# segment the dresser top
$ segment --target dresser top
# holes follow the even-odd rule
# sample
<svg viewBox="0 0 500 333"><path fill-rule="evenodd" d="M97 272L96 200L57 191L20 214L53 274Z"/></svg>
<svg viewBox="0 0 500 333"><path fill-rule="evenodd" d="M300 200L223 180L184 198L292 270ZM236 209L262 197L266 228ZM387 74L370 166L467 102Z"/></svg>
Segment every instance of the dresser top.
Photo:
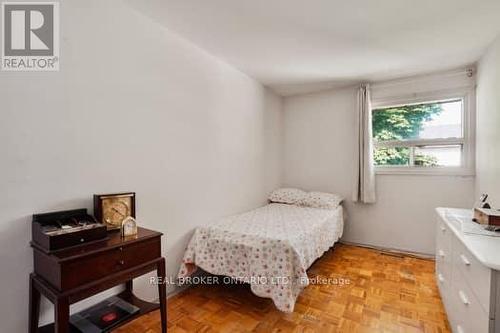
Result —
<svg viewBox="0 0 500 333"><path fill-rule="evenodd" d="M439 207L435 209L441 218L453 232L456 236L466 247L481 263L489 268L496 270L500 270L500 237L489 236L464 233L462 230L462 223L472 221L473 213L471 209L464 209Z"/></svg>
<svg viewBox="0 0 500 333"><path fill-rule="evenodd" d="M121 237L120 231L114 231L108 232L108 237L102 240L92 242L52 252L49 255L53 257L55 260L60 261L72 260L79 257L111 249L129 245L147 240L153 238L162 236L162 233L144 228L138 227L137 235L124 237ZM32 243L32 247L37 251L41 251L36 245Z"/></svg>

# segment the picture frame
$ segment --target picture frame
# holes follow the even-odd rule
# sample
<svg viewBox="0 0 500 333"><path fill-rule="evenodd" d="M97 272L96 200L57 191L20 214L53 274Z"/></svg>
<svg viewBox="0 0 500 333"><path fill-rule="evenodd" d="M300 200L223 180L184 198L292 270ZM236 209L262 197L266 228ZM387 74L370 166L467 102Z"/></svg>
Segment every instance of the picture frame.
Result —
<svg viewBox="0 0 500 333"><path fill-rule="evenodd" d="M94 215L97 221L106 225L108 231L115 230L121 230L123 220L130 216L134 218L136 217L136 210L135 206L136 198L135 192L119 192L121 193L101 194L94 194Z"/></svg>

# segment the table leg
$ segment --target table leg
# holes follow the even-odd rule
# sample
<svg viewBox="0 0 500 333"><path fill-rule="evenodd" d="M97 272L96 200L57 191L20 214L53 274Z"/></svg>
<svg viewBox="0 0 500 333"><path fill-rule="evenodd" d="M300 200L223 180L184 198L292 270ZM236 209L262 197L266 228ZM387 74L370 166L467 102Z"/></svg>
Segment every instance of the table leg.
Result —
<svg viewBox="0 0 500 333"><path fill-rule="evenodd" d="M133 292L133 280L130 280L126 282L125 286L127 291L132 292Z"/></svg>
<svg viewBox="0 0 500 333"><path fill-rule="evenodd" d="M40 298L40 293L38 289L37 289L34 284L33 278L30 274L29 287L29 333L36 333L38 329L39 320Z"/></svg>
<svg viewBox="0 0 500 333"><path fill-rule="evenodd" d="M163 257L162 260L158 263L157 268L157 275L159 279L158 287L160 306L161 324L162 328L161 332L166 333L167 327L167 302L166 293L165 274L166 276L165 267L165 261Z"/></svg>
<svg viewBox="0 0 500 333"><path fill-rule="evenodd" d="M56 300L56 304L54 304L55 312L55 333L69 333L69 302L67 298L59 298Z"/></svg>

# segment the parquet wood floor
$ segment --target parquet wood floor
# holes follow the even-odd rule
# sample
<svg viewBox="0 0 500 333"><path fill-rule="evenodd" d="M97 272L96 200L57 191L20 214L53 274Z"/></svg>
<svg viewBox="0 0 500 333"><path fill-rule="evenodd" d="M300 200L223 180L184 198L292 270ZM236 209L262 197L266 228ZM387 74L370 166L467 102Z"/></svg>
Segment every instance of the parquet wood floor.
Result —
<svg viewBox="0 0 500 333"><path fill-rule="evenodd" d="M309 277L325 277L349 279L351 284L337 285L309 285L299 297L293 313L282 313L275 309L271 301L253 295L247 285L195 286L169 299L168 306L168 332L174 333L197 332L253 332L257 333L282 332L430 332L442 333L450 332L449 327L435 281L433 261L403 256L393 256L369 249L341 244L326 253L308 271ZM117 333L147 333L160 332L159 312L153 312L134 321L114 332Z"/></svg>

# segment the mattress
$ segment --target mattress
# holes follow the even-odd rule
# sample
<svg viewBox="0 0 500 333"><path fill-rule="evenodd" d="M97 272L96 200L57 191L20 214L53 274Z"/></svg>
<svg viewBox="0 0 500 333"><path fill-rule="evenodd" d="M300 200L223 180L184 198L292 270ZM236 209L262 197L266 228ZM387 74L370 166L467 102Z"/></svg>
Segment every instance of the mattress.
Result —
<svg viewBox="0 0 500 333"><path fill-rule="evenodd" d="M309 283L306 271L313 262L332 246L343 234L343 210L341 205L334 210L302 207L291 205L273 203L248 212L224 218L213 224L197 228L187 247L179 273L181 280L194 272L197 266L212 274L228 276L250 284L253 293L261 297L271 298L278 309L287 312L293 311L296 298Z"/></svg>

